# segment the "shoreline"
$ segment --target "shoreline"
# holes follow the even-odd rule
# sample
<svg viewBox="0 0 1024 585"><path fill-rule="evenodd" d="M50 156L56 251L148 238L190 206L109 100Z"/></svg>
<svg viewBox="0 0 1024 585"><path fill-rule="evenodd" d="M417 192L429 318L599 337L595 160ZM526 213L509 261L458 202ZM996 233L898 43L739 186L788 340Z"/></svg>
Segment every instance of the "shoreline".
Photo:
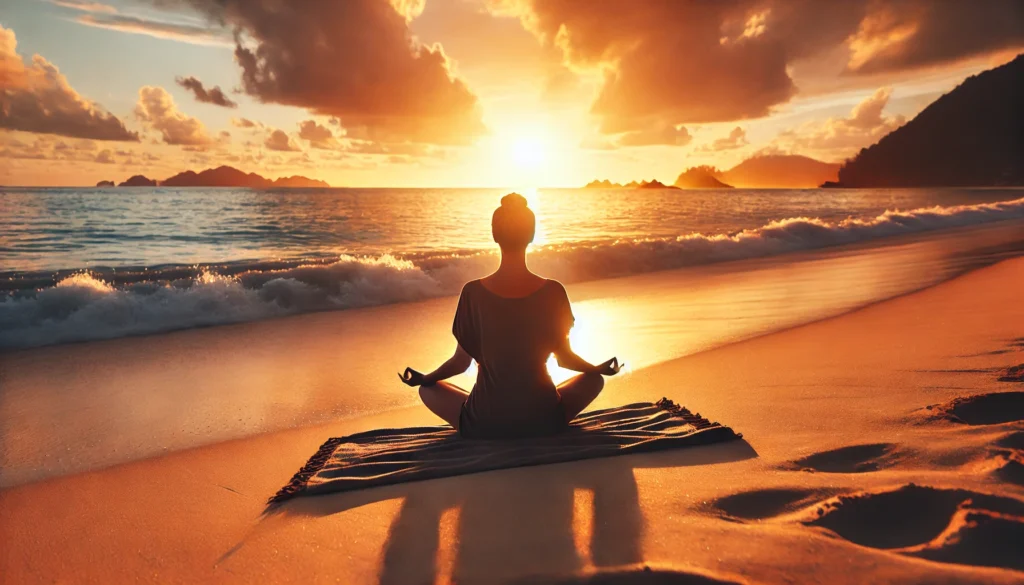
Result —
<svg viewBox="0 0 1024 585"><path fill-rule="evenodd" d="M1015 583L1022 573L1003 567L984 566L922 533L907 537L934 545L929 553L871 545L901 522L941 528L956 519L946 500L960 492L1010 515L1024 500L1024 488L1000 475L1013 461L999 445L1024 431L1021 421L967 424L951 422L932 406L967 396L1020 391L1020 383L997 380L1007 367L1024 362L1024 311L1013 293L1024 287L1024 259L1014 259L965 274L937 286L806 325L676 359L611 379L594 408L666 396L745 435L741 442L655 454L492 472L343 494L298 498L277 514L262 518L263 504L326 438L376 427L433 424L428 411L412 407L325 425L258 435L0 490L0 537L7 543L0 572L19 584L73 577L76 582L119 582L144 576L160 582L249 582L255 579L288 582L402 583L455 581L494 583L533 576L540 580L648 565L677 573L777 584L792 579L857 584L868 573L878 582ZM893 501L892 519L871 512Z"/></svg>
<svg viewBox="0 0 1024 585"><path fill-rule="evenodd" d="M407 365L421 368L444 360L450 350L449 326L456 296L342 311L299 314L282 318L0 353L0 420L6 421L0 439L5 445L0 461L7 470L0 488L118 464L169 452L298 427L315 427L417 405L419 400L391 377ZM947 251L960 249L963 241L1005 240L1020 233L1015 221L997 229L960 228L928 237L896 236L888 246L854 244L823 251L793 253L782 259L745 260L572 284L567 287L578 319L572 342L581 354L595 360L617 353L632 371L830 318L931 287L972 267L947 267ZM473 383L471 372L452 381L468 389ZM555 382L571 373L554 369Z"/></svg>
<svg viewBox="0 0 1024 585"><path fill-rule="evenodd" d="M329 261L305 263L295 260L258 261L255 265L214 268L176 265L155 270L75 269L42 276L38 273L9 277L0 286L8 288L7 300L0 301L0 348L13 349L157 333L205 326L254 321L297 314L360 308L455 295L464 282L484 275L497 259L491 254L452 255L448 252L420 252L396 257L388 253L364 256L342 254ZM1024 220L1024 198L1007 201L917 208L910 211L889 211L862 219L824 215L828 220L795 217L768 221L758 227L726 232L714 231L636 239L624 238L538 246L530 255L534 270L567 283L587 282L666 270L707 266L739 260L785 260L791 253L831 253L832 249L851 245L894 246L905 237L927 239L966 229L997 231Z"/></svg>

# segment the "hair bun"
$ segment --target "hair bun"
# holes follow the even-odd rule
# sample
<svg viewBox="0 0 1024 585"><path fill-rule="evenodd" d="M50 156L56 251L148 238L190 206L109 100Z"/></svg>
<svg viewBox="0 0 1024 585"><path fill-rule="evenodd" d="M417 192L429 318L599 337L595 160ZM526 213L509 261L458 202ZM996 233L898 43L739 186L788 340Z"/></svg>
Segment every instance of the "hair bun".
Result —
<svg viewBox="0 0 1024 585"><path fill-rule="evenodd" d="M528 207L528 203L525 197L515 192L505 195L501 200L501 207L524 208Z"/></svg>

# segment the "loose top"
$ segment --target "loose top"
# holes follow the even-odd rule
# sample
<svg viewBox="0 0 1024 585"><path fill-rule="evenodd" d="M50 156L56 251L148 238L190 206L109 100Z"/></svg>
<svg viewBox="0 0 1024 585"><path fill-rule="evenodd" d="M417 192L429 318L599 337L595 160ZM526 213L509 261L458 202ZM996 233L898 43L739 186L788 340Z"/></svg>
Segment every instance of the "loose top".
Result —
<svg viewBox="0 0 1024 585"><path fill-rule="evenodd" d="M564 341L574 321L566 291L558 281L548 280L532 294L518 298L502 297L490 291L478 279L465 284L461 294L453 325L453 334L460 345L478 364L477 380L464 407L460 423L460 433L466 436L520 436L546 433L564 422L557 392L546 367L549 357Z"/></svg>

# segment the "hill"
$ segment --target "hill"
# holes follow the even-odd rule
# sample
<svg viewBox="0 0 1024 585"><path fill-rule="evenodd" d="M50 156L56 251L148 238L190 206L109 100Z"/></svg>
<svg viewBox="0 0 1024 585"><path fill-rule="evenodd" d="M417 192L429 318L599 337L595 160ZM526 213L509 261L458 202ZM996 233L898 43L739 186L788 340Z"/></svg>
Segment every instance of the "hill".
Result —
<svg viewBox="0 0 1024 585"><path fill-rule="evenodd" d="M741 188L813 188L827 181L836 181L840 164L826 163L809 157L797 155L762 155L749 158L732 168L717 175L718 179L730 185Z"/></svg>
<svg viewBox="0 0 1024 585"><path fill-rule="evenodd" d="M839 170L837 183L829 186L849 187L995 186L1024 185L1024 57L1023 53L1009 63L968 78L963 83L931 104L907 124L885 136L874 145L862 150Z"/></svg>
<svg viewBox="0 0 1024 585"><path fill-rule="evenodd" d="M733 188L732 185L724 183L717 178L719 171L713 167L707 166L700 166L696 167L692 167L681 173L675 182L676 187L684 189L726 189Z"/></svg>
<svg viewBox="0 0 1024 585"><path fill-rule="evenodd" d="M327 188L331 186L326 182L297 175L270 180L256 173L246 173L229 166L223 166L212 169L208 169L197 173L191 170L182 172L159 182L137 174L117 186L152 186L189 187L233 187L266 188L282 187L287 188L302 187ZM105 181L97 186L104 186Z"/></svg>
<svg viewBox="0 0 1024 585"><path fill-rule="evenodd" d="M180 173L160 182L161 186L190 187L241 187L258 188L281 187L330 187L326 182L299 176L283 177L273 181L255 173L246 173L229 166L222 166L212 169L208 169L197 173L191 170Z"/></svg>
<svg viewBox="0 0 1024 585"><path fill-rule="evenodd" d="M667 185L653 178L651 181L634 181L624 184L616 183L605 180L596 180L587 184L584 188L591 189L678 189L678 187Z"/></svg>
<svg viewBox="0 0 1024 585"><path fill-rule="evenodd" d="M142 175L134 175L125 181L118 184L119 187L156 186L158 182Z"/></svg>

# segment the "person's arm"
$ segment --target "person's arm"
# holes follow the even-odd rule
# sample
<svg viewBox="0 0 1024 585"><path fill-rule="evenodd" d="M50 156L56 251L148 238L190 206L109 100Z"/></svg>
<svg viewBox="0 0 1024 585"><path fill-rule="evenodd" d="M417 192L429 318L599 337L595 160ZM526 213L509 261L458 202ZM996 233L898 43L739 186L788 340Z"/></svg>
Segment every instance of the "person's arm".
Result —
<svg viewBox="0 0 1024 585"><path fill-rule="evenodd" d="M462 373L468 369L472 362L472 358L458 343L455 350L451 357L432 372L425 375L422 385L432 385L439 381L447 379Z"/></svg>
<svg viewBox="0 0 1024 585"><path fill-rule="evenodd" d="M612 358L604 363L596 365L590 363L578 355L572 350L570 342L567 336L561 345L554 353L557 362L560 367L573 371L584 373L598 373L604 375L613 375L619 372L620 367L616 358Z"/></svg>
<svg viewBox="0 0 1024 585"><path fill-rule="evenodd" d="M436 369L428 374L424 375L407 367L405 374L398 374L403 382L411 386L427 386L435 384L439 381L447 379L464 372L468 369L472 362L472 358L458 343L456 349L453 355Z"/></svg>

